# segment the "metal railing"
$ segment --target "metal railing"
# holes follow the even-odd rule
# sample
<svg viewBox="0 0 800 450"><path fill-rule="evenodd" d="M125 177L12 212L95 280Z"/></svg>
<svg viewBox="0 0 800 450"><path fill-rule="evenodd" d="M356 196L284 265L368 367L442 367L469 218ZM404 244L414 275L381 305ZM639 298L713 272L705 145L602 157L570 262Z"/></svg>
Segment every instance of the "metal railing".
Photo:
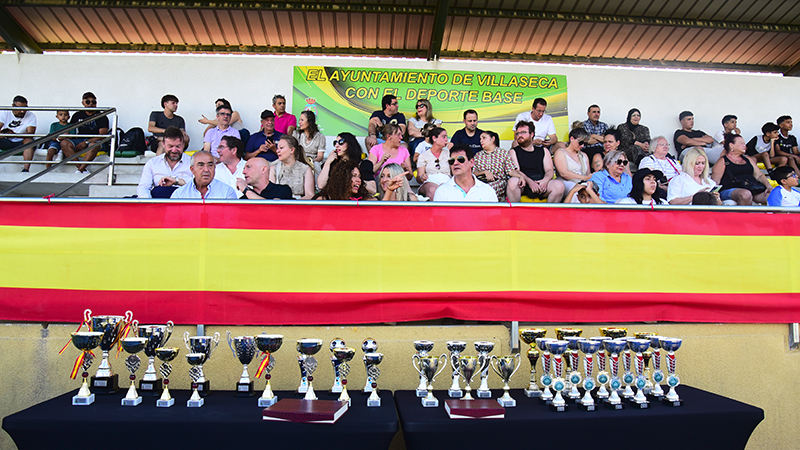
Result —
<svg viewBox="0 0 800 450"><path fill-rule="evenodd" d="M48 143L53 139L59 137L74 138L99 139L73 155L58 162L50 161L23 161L22 164L53 164L49 168L31 175L23 181L19 182L0 192L0 197L5 196L12 192L53 171L68 164L76 165L101 166L93 172L89 169L89 174L67 188L53 196L60 197L81 184L108 168L108 174L107 185L112 186L115 180L114 170L117 141L118 117L116 113L116 108L92 107L30 107L0 106L0 110L51 111L65 110L70 111L92 111L97 112L84 121L69 125L55 132L47 134L0 134L0 138L36 138L31 141L0 153L0 164L20 164L20 161L8 161L9 157L21 154L29 148L35 149L42 144ZM102 135L67 134L82 126L84 122L88 122L112 115L110 135ZM104 143L109 143L109 162L85 161L74 161L91 150L102 147Z"/></svg>

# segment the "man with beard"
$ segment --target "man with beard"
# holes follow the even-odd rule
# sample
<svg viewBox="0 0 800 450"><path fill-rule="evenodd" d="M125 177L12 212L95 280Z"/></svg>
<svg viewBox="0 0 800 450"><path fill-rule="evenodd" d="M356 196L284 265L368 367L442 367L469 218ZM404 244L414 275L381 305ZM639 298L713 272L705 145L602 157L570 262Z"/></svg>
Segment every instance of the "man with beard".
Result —
<svg viewBox="0 0 800 450"><path fill-rule="evenodd" d="M482 148L480 144L480 137L483 131L477 128L478 118L477 111L470 109L463 112L463 119L465 127L459 130L454 133L448 146L450 148L458 144L467 144L472 150L473 154L479 152Z"/></svg>
<svg viewBox="0 0 800 450"><path fill-rule="evenodd" d="M522 121L516 124L515 140L518 145L512 149L515 153L526 184L521 194L532 198L545 199L550 203L560 203L564 196L564 184L559 180L553 179L554 169L551 155L548 149L541 146L535 146L533 138L536 129L532 122ZM519 202L521 198L513 198L509 194L509 202Z"/></svg>
<svg viewBox="0 0 800 450"><path fill-rule="evenodd" d="M0 127L2 134L35 134L37 123L36 117L32 111L20 110L5 110L0 112ZM33 139L29 137L25 138L4 137L0 139L0 153L4 150L11 149L32 142ZM28 107L28 100L22 96L15 96L11 106L24 107ZM29 148L23 151L23 160L28 161L33 159L35 148ZM28 172L31 164L25 164L21 172Z"/></svg>
<svg viewBox="0 0 800 450"><path fill-rule="evenodd" d="M197 152L192 156L190 169L194 177L192 181L185 184L173 192L170 198L177 199L236 199L236 194L233 188L219 181L214 179L215 173L215 163L214 158L208 151L202 150Z"/></svg>
<svg viewBox="0 0 800 450"><path fill-rule="evenodd" d="M137 198L169 198L174 191L193 177L190 170L191 158L184 153L184 141L182 129L174 127L167 127L164 132L163 144L165 152L148 160L144 167L137 189Z"/></svg>

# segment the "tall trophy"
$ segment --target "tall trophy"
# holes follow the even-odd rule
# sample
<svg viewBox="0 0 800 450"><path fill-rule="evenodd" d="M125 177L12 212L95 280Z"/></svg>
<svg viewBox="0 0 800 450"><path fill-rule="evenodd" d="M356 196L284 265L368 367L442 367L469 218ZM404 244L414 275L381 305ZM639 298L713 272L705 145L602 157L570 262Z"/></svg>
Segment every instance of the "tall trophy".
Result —
<svg viewBox="0 0 800 450"><path fill-rule="evenodd" d="M594 355L600 348L602 342L586 339L579 343L580 349L584 354L584 371L583 386L585 393L582 399L578 401L579 404L582 409L588 411L595 411L595 403L591 393L595 386L593 376L594 368L593 359Z"/></svg>
<svg viewBox="0 0 800 450"><path fill-rule="evenodd" d="M427 357L434 347L434 342L427 340L418 340L413 342L416 352L412 357L412 364L419 375L419 384L415 391L416 392L416 396L421 398L427 396L427 384L423 372L419 367L417 363L420 358Z"/></svg>
<svg viewBox="0 0 800 450"><path fill-rule="evenodd" d="M551 341L555 341L557 339L547 338L536 338L535 341L537 345L542 351L541 360L542 358L542 372L541 381L543 388L542 392L539 398L540 402L547 404L551 403L554 396L550 388L553 382L553 378L551 372L552 360L552 356L549 350L547 343Z"/></svg>
<svg viewBox="0 0 800 450"><path fill-rule="evenodd" d="M332 354L331 357L331 362L333 367L334 377L334 382L330 390L331 393L341 393L343 389L343 386L341 382L342 378L340 372L340 367L343 362L336 357L335 349L347 347L344 339L336 338L330 342L329 348Z"/></svg>
<svg viewBox="0 0 800 450"><path fill-rule="evenodd" d="M623 340L611 339L603 342L604 347L610 354L609 361L611 370L610 391L610 395L606 401L606 407L617 410L623 409L623 405L619 396L618 391L621 387L621 381L618 375L619 369L619 353L623 351L627 346L627 341Z"/></svg>
<svg viewBox="0 0 800 450"><path fill-rule="evenodd" d="M425 377L426 383L426 389L427 395L420 400L423 407L438 407L439 403L438 399L433 394L433 388L432 384L437 376L446 368L448 358L448 357L445 353L438 357L432 356L419 357L417 366L421 376Z"/></svg>
<svg viewBox="0 0 800 450"><path fill-rule="evenodd" d="M203 366L208 360L214 349L218 346L220 339L220 335L217 331L213 336L189 336L189 332L184 332L184 341L187 348L191 354L201 353L205 355L201 362L196 356L191 358L187 355L190 360L190 364L195 363L194 365L197 369L195 372L199 374L197 380L193 380L197 386L196 391L202 396L208 395L210 388L210 382L204 378Z"/></svg>
<svg viewBox="0 0 800 450"><path fill-rule="evenodd" d="M100 345L103 333L99 332L73 332L71 335L71 340L73 344L82 353L77 358L70 377L73 379L77 376L78 370L82 370L82 377L83 379L81 387L76 395L72 397L72 405L89 405L93 403L95 399L95 395L91 393L87 382L88 374L88 370L94 358L92 350Z"/></svg>
<svg viewBox="0 0 800 450"><path fill-rule="evenodd" d="M296 348L299 354L298 358L301 374L301 383L297 391L299 393L305 393L304 400L318 400L313 388L313 374L318 366L317 360L313 357L322 347L323 343L321 339L301 339L297 341Z"/></svg>
<svg viewBox="0 0 800 450"><path fill-rule="evenodd" d="M380 375L380 370L378 366L382 361L384 355L380 353L366 353L364 356L364 361L368 380L371 380L371 393L367 400L367 407L381 407L381 400L378 394L377 385L377 381Z"/></svg>
<svg viewBox="0 0 800 450"><path fill-rule="evenodd" d="M467 343L463 341L448 341L446 345L449 352L449 359L452 370L452 383L448 391L449 398L458 398L462 397L463 393L460 386L459 362L460 354L466 350Z"/></svg>
<svg viewBox="0 0 800 450"><path fill-rule="evenodd" d="M254 395L254 381L250 378L246 367L251 363L257 352L254 336L239 336L232 338L230 331L227 331L227 341L234 355L243 366L243 371L238 382L236 384L236 391L234 395L238 397L250 397Z"/></svg>
<svg viewBox="0 0 800 450"><path fill-rule="evenodd" d="M631 386L635 381L635 376L632 370L632 355L630 345L629 343L628 345L624 350L622 355L624 366L624 372L622 377L622 381L625 386L622 393L622 396L625 400L632 401L635 394ZM624 340L628 342L636 338L627 337L625 338L620 338L620 340Z"/></svg>
<svg viewBox="0 0 800 450"><path fill-rule="evenodd" d="M567 387L569 390L566 397L573 402L577 402L581 397L581 395L578 388L582 380L579 369L580 360L578 351L580 342L586 339L576 336L569 336L564 338L568 343L567 361L569 361L568 366L569 370L567 378Z"/></svg>
<svg viewBox="0 0 800 450"><path fill-rule="evenodd" d="M653 374L652 372L653 387L651 391L651 395L659 399L665 395L661 385L665 378L663 371L661 369L661 354L660 337L653 334L650 338L651 346L653 354Z"/></svg>
<svg viewBox="0 0 800 450"><path fill-rule="evenodd" d="M644 372L644 357L643 353L649 349L650 345L650 339L635 339L629 339L628 344L630 348L635 354L635 360L636 378L634 384L637 389L632 401L632 405L641 409L645 409L650 405L644 394L644 390L647 384L647 379Z"/></svg>
<svg viewBox="0 0 800 450"><path fill-rule="evenodd" d="M334 356L340 362L338 366L338 373L341 378L341 384L342 388L338 401L346 401L350 406L351 400L347 391L347 377L351 369L349 363L353 358L356 352L355 349L347 347L338 347L333 350Z"/></svg>
<svg viewBox="0 0 800 450"><path fill-rule="evenodd" d="M597 382L599 386L597 397L600 402L604 402L610 395L605 385L610 382L611 378L607 370L606 361L607 363L608 354L606 350L605 351L604 341L612 339L607 336L602 336L600 337L591 337L590 340L600 342L599 350L597 352L597 365L598 369Z"/></svg>
<svg viewBox="0 0 800 450"><path fill-rule="evenodd" d="M536 376L536 364L540 356L540 352L537 348L536 341L537 338L542 338L546 335L547 329L524 329L520 331L520 339L530 346L526 354L531 366L530 375L530 382L529 387L524 390L526 397L541 397L541 391L537 383Z"/></svg>
<svg viewBox="0 0 800 450"><path fill-rule="evenodd" d="M474 343L479 359L486 360L480 364L484 369L482 370L480 375L481 383L476 393L478 398L491 398L491 392L488 386L488 380L490 360L489 353L494 349L494 343L489 341L478 341Z"/></svg>
<svg viewBox="0 0 800 450"><path fill-rule="evenodd" d="M162 391L162 380L158 378L155 366L156 348L164 347L171 336L174 325L172 321L168 321L166 325L138 325L138 337L148 339L143 352L148 358L148 365L142 378L139 382L139 392L144 396L158 396L160 391Z"/></svg>
<svg viewBox="0 0 800 450"><path fill-rule="evenodd" d="M136 389L135 382L136 377L135 373L141 365L141 358L135 354L145 349L147 342L147 338L126 338L121 340L121 345L124 350L130 354L125 363L127 369L129 370L131 383L126 395L121 401L121 406L136 406L142 403L142 397L138 393Z"/></svg>
<svg viewBox="0 0 800 450"><path fill-rule="evenodd" d="M566 381L563 377L564 371L564 363L563 356L568 348L568 342L561 340L547 341L548 348L553 357L552 366L553 364L554 378L552 383L553 388L556 393L550 405L551 410L558 412L563 412L567 410L567 404L561 393L566 389Z"/></svg>
<svg viewBox="0 0 800 450"><path fill-rule="evenodd" d="M258 348L264 355L255 375L256 378L260 378L262 372L265 373L264 377L266 380L265 388L258 402L258 407L269 407L276 403L278 399L273 393L270 382L271 377L270 373L276 364L274 353L279 350L282 344L284 335L270 335L262 333L262 334L255 336L255 342Z"/></svg>
<svg viewBox="0 0 800 450"><path fill-rule="evenodd" d="M575 397L575 393L577 389L573 393L571 378L572 373L578 369L573 366L573 362L577 365L578 358L577 351L577 340L574 344L568 345L568 349L565 354L564 358L566 365L566 370L567 376L565 377L566 385L566 391L565 395L573 401L580 397ZM565 327L560 328L555 328L556 336L557 340L564 340L569 342L570 338L579 338L582 333L582 329Z"/></svg>
<svg viewBox="0 0 800 450"><path fill-rule="evenodd" d="M125 337L129 328L133 323L132 315L132 311L126 311L124 316L105 315L99 316L92 316L91 310L87 309L84 312L84 321L91 324L91 331L104 333L100 345L103 355L102 360L95 375L91 377L91 384L92 388L96 393L103 394L111 394L119 391L119 384L118 375L113 373L109 360L109 353L114 346L118 344L121 337Z"/></svg>
<svg viewBox="0 0 800 450"><path fill-rule="evenodd" d="M366 354L371 353L376 353L378 348L378 344L374 339L370 338L366 338L362 343L361 348L365 355L363 358L363 362L365 366L365 371L367 375L365 385L362 391L364 393L371 393L373 388L372 387L373 381L370 377L369 368L369 364L366 357Z"/></svg>
<svg viewBox="0 0 800 450"><path fill-rule="evenodd" d="M510 379L519 368L521 364L521 355L518 353L513 355L498 357L495 355L492 356L490 361L493 371L499 375L504 384L503 389L504 393L503 396L498 398L497 401L502 407L516 407L516 401L511 397L509 392L510 390L509 383Z"/></svg>
<svg viewBox="0 0 800 450"><path fill-rule="evenodd" d="M666 362L668 371L667 384L670 388L667 394L662 400L663 404L676 407L682 406L682 401L676 391L676 387L680 384L680 380L676 373L676 359L675 352L681 347L682 339L672 338L660 338L660 344L662 349L667 351Z"/></svg>
<svg viewBox="0 0 800 450"><path fill-rule="evenodd" d="M654 386L651 380L650 362L654 353L648 349L643 352L644 366L644 375L646 382L645 387L643 391L645 395L650 395L652 390ZM657 333L651 332L638 332L634 334L637 339L645 339L650 341L652 337L657 335Z"/></svg>
<svg viewBox="0 0 800 450"><path fill-rule="evenodd" d="M190 353L186 355L188 364L191 366L189 372L192 382L191 386L192 390L192 394L190 398L187 402L187 407L202 407L204 403L204 398L201 397L199 393L199 388L204 379L202 367L207 357L206 353Z"/></svg>
<svg viewBox="0 0 800 450"><path fill-rule="evenodd" d="M172 371L172 365L168 363L175 359L179 353L179 349L176 347L163 347L155 349L155 353L158 359L162 361L159 371L163 379L163 391L160 398L156 403L156 407L171 407L175 401L171 396L168 388L169 382L169 377Z"/></svg>

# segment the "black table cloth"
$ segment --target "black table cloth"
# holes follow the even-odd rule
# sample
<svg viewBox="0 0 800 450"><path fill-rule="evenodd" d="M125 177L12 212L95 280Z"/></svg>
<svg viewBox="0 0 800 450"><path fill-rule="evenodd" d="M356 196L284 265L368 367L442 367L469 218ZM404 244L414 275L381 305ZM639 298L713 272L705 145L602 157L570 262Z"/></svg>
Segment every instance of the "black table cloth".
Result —
<svg viewBox="0 0 800 450"><path fill-rule="evenodd" d="M126 393L125 389L114 395L96 395L95 403L88 406L71 406L71 398L77 391L70 392L4 418L2 426L13 439L20 450L36 449L83 450L96 447L140 450L144 448L177 449L216 449L232 448L255 449L318 449L330 448L387 449L398 429L398 418L391 391L380 390L382 407L366 407L367 395L359 392L351 392L352 404L348 411L334 424L305 424L262 420L262 409L257 406L257 396L246 398L234 397L232 391L213 391L205 399L205 404L200 408L187 408L186 403L191 391L170 390L176 401L171 408L158 408L154 405L158 397L144 397L143 403L135 407L122 407L120 401ZM318 391L317 396L323 400L336 400L338 395ZM293 392L277 391L278 398L299 398Z"/></svg>
<svg viewBox="0 0 800 450"><path fill-rule="evenodd" d="M670 407L651 401L649 409L641 410L626 405L624 410L609 410L600 404L594 412L581 411L577 405L570 403L569 410L561 413L553 412L536 399L525 397L523 390L511 390L511 395L517 402L517 407L505 409L505 419L450 419L444 409L444 400L449 398L446 391L435 391L440 407L424 409L414 391L396 391L395 398L407 449L411 450L496 448L566 448L630 448L677 450L692 448L733 449L744 449L751 434L764 417L762 409L698 389L680 385L677 389L685 405L681 407ZM502 390L493 390L494 398L502 394Z"/></svg>

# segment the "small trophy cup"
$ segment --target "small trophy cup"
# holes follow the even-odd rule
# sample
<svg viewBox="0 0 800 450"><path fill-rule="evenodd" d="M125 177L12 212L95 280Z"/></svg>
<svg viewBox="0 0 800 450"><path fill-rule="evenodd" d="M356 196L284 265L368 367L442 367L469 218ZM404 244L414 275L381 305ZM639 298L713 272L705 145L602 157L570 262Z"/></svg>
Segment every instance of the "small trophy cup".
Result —
<svg viewBox="0 0 800 450"><path fill-rule="evenodd" d="M478 353L479 358L485 360L485 362L480 363L483 368L480 375L481 382L479 387L477 390L477 398L491 398L491 392L488 386L488 380L490 360L489 353L494 349L494 343L489 341L479 341L474 343L475 348Z"/></svg>
<svg viewBox="0 0 800 450"><path fill-rule="evenodd" d="M446 366L446 362L448 358L446 354L442 354L440 357L430 356L418 357L418 355L413 356L416 362L415 367L426 382L426 396L420 400L423 407L438 407L439 403L438 399L434 397L432 384L439 373L444 370ZM441 363L441 369L439 367Z"/></svg>
<svg viewBox="0 0 800 450"><path fill-rule="evenodd" d="M351 405L351 399L348 394L347 389L347 377L351 369L349 362L353 359L356 351L355 349L346 347L338 347L333 350L336 359L341 362L338 367L339 374L341 378L342 389L338 401L347 401L349 406Z"/></svg>
<svg viewBox="0 0 800 450"><path fill-rule="evenodd" d="M196 336L190 337L188 332L184 332L184 340L185 344L190 353L202 353L206 356L197 366L199 370L199 378L195 381L198 385L197 390L200 396L208 395L210 389L210 385L209 381L205 379L202 367L208 361L213 350L218 346L220 339L220 335L217 331L213 336ZM196 361L197 357L192 359Z"/></svg>
<svg viewBox="0 0 800 450"><path fill-rule="evenodd" d="M199 393L199 388L204 379L202 367L207 357L205 353L190 353L186 355L187 361L191 366L189 372L192 382L191 387L193 391L189 400L187 400L187 407L202 407L204 403L204 398L201 397Z"/></svg>
<svg viewBox="0 0 800 450"><path fill-rule="evenodd" d="M119 344L119 340L128 328L133 323L131 311L126 311L125 316L113 316L109 315L97 316L92 316L91 310L87 309L84 312L84 321L91 324L91 331L104 333L100 345L103 355L102 360L95 375L91 377L91 384L92 388L96 393L103 394L112 394L119 391L119 386L118 375L113 373L109 361L109 353L115 345Z"/></svg>
<svg viewBox="0 0 800 450"><path fill-rule="evenodd" d="M650 346L653 350L653 366L654 370L652 375L653 387L650 394L657 399L664 398L664 392L661 385L665 378L663 371L661 369L661 356L660 337L653 335L650 339Z"/></svg>
<svg viewBox="0 0 800 450"><path fill-rule="evenodd" d="M619 327L605 327L599 329L603 336L608 337L612 339L621 339L627 337L627 328Z"/></svg>
<svg viewBox="0 0 800 450"><path fill-rule="evenodd" d="M338 348L342 348L346 347L345 341L339 338L334 338L330 343L329 347L332 354L331 358L331 362L333 367L334 375L334 382L330 391L332 393L341 393L343 390L343 386L341 382L342 376L341 378L340 368L343 361L339 360L336 356L335 350Z"/></svg>
<svg viewBox="0 0 800 450"><path fill-rule="evenodd" d="M612 339L606 336L599 337L591 337L590 340L600 342L599 350L597 352L597 363L598 371L597 382L599 385L597 396L599 402L604 402L610 395L606 387L610 380L610 376L606 369L607 354L603 342Z"/></svg>
<svg viewBox="0 0 800 450"><path fill-rule="evenodd" d="M254 381L250 378L246 367L251 363L256 353L255 337L251 336L239 336L232 338L229 330L227 333L227 341L234 355L243 366L243 371L239 381L236 384L236 391L234 395L238 397L250 397L254 395Z"/></svg>
<svg viewBox="0 0 800 450"><path fill-rule="evenodd" d="M367 400L367 407L381 407L381 400L378 394L377 385L377 381L380 375L380 370L377 366L381 363L384 355L380 353L365 353L364 359L368 380L371 380L371 393Z"/></svg>
<svg viewBox="0 0 800 450"><path fill-rule="evenodd" d="M175 401L171 396L168 388L169 382L169 377L172 371L172 366L168 363L177 357L179 350L177 347L164 347L155 349L155 353L158 359L162 361L159 371L163 379L163 391L160 398L156 403L156 407L171 407Z"/></svg>
<svg viewBox="0 0 800 450"><path fill-rule="evenodd" d="M552 384L556 393L550 405L551 410L558 412L563 412L567 411L567 405L565 400L562 395L562 391L566 390L566 382L563 377L564 367L563 354L568 350L568 342L563 340L547 341L548 348L553 357L554 378Z"/></svg>
<svg viewBox="0 0 800 450"><path fill-rule="evenodd" d="M426 340L418 340L414 342L414 347L417 353L412 356L412 364L418 373L420 378L418 387L416 389L416 396L421 398L427 396L427 384L423 372L419 367L418 361L423 357L427 357L434 347L434 342Z"/></svg>
<svg viewBox="0 0 800 450"><path fill-rule="evenodd" d="M546 335L547 329L525 329L520 331L520 339L530 346L526 354L531 366L530 375L530 383L528 388L524 390L526 397L540 397L542 393L537 383L536 376L536 364L540 356L540 352L537 350L536 341L537 338L542 338Z"/></svg>
<svg viewBox="0 0 800 450"><path fill-rule="evenodd" d="M276 363L274 352L278 351L282 344L284 335L268 335L263 333L255 337L255 342L257 347L264 355L256 373L256 378L260 377L262 372L265 372L266 385L261 397L258 399L258 407L269 407L276 403L278 399L272 391L270 381L271 377L270 373L274 367Z"/></svg>
<svg viewBox="0 0 800 450"><path fill-rule="evenodd" d="M492 356L490 361L493 371L499 375L504 384L503 389L504 395L496 400L501 407L516 407L516 402L510 395L509 380L519 368L521 364L521 355L518 353L514 355L498 357L494 355Z"/></svg>
<svg viewBox="0 0 800 450"><path fill-rule="evenodd" d="M376 353L378 348L378 344L375 340L371 338L366 338L362 343L361 348L365 355L369 353ZM373 381L370 377L368 363L366 357L363 357L363 361L365 366L365 370L367 374L365 385L362 392L368 393L372 392L372 387Z"/></svg>
<svg viewBox="0 0 800 450"><path fill-rule="evenodd" d="M619 396L618 391L621 387L621 381L618 376L619 366L619 353L625 349L628 341L612 339L603 342L604 347L610 354L609 360L610 360L611 375L610 386L610 395L606 401L606 408L618 410L623 409L623 405Z"/></svg>
<svg viewBox="0 0 800 450"><path fill-rule="evenodd" d="M449 352L449 359L452 370L452 383L448 391L449 398L458 398L462 397L463 393L460 386L459 362L460 354L466 350L467 343L463 341L448 341L446 345Z"/></svg>
<svg viewBox="0 0 800 450"><path fill-rule="evenodd" d="M471 387L470 385L476 373L480 372L484 369L484 365L489 361L486 359L482 359L476 356L461 355L459 359L461 376L465 379L465 392L461 400L469 401L475 399L471 395Z"/></svg>
<svg viewBox="0 0 800 450"><path fill-rule="evenodd" d="M668 352L666 356L666 362L669 375L667 377L667 384L670 388L667 394L662 400L663 404L676 407L682 406L682 401L676 391L676 387L680 384L680 380L676 373L676 359L675 352L681 347L682 339L672 338L660 338L660 344L662 349Z"/></svg>
<svg viewBox="0 0 800 450"><path fill-rule="evenodd" d="M148 365L144 374L139 383L139 392L144 396L158 396L160 391L162 391L162 380L158 378L155 366L156 349L164 347L171 336L174 325L172 321L168 321L166 325L147 325L138 327L138 337L148 339L143 352L148 358Z"/></svg>
<svg viewBox="0 0 800 450"><path fill-rule="evenodd" d="M142 397L137 393L135 382L136 377L135 373L141 365L141 359L136 354L144 349L147 342L146 338L126 338L121 340L121 345L124 350L130 354L125 363L127 369L129 370L131 383L126 395L121 401L121 406L136 406L142 403Z"/></svg>
<svg viewBox="0 0 800 450"><path fill-rule="evenodd" d="M297 391L299 393L305 393L304 400L318 400L313 388L313 373L316 369L318 365L317 360L313 357L322 347L323 343L321 339L301 339L297 341L296 348L299 354L298 358L301 374L301 383Z"/></svg>
<svg viewBox="0 0 800 450"><path fill-rule="evenodd" d="M555 339L549 338L536 338L535 341L537 345L542 352L541 359L542 357L542 369L543 373L541 377L541 381L543 388L541 395L539 397L540 402L546 404L550 404L554 396L550 388L553 382L553 378L551 372L551 366L552 356L548 347L548 342L555 341Z"/></svg>
<svg viewBox="0 0 800 450"><path fill-rule="evenodd" d="M584 340L579 343L580 350L584 353L584 372L585 376L583 380L583 386L585 393L582 399L577 402L584 411L595 411L595 403L591 393L595 386L593 375L594 368L593 361L593 356L599 349L601 345L601 341L588 340Z"/></svg>
<svg viewBox="0 0 800 450"><path fill-rule="evenodd" d="M649 403L644 394L644 390L647 384L647 379L644 373L644 357L643 353L649 349L650 343L649 339L635 339L628 339L628 344L630 348L635 354L635 358L636 378L634 383L637 389L632 401L632 405L641 409L648 409Z"/></svg>
<svg viewBox="0 0 800 450"><path fill-rule="evenodd" d="M578 389L578 388L582 380L579 370L579 362L580 360L578 351L579 347L579 343L585 339L580 337L572 336L564 338L568 343L568 351L567 353L569 362L568 366L570 370L567 377L567 386L569 390L567 397L570 401L577 402L582 397Z"/></svg>
<svg viewBox="0 0 800 450"><path fill-rule="evenodd" d="M79 405L83 406L92 404L95 399L95 395L91 393L87 381L89 375L88 371L94 358L92 350L99 345L103 336L102 332L73 332L71 335L71 340L74 346L82 352L77 359L71 374L71 379L75 378L79 369L82 369L82 377L83 379L81 387L76 395L72 397L72 405Z"/></svg>

